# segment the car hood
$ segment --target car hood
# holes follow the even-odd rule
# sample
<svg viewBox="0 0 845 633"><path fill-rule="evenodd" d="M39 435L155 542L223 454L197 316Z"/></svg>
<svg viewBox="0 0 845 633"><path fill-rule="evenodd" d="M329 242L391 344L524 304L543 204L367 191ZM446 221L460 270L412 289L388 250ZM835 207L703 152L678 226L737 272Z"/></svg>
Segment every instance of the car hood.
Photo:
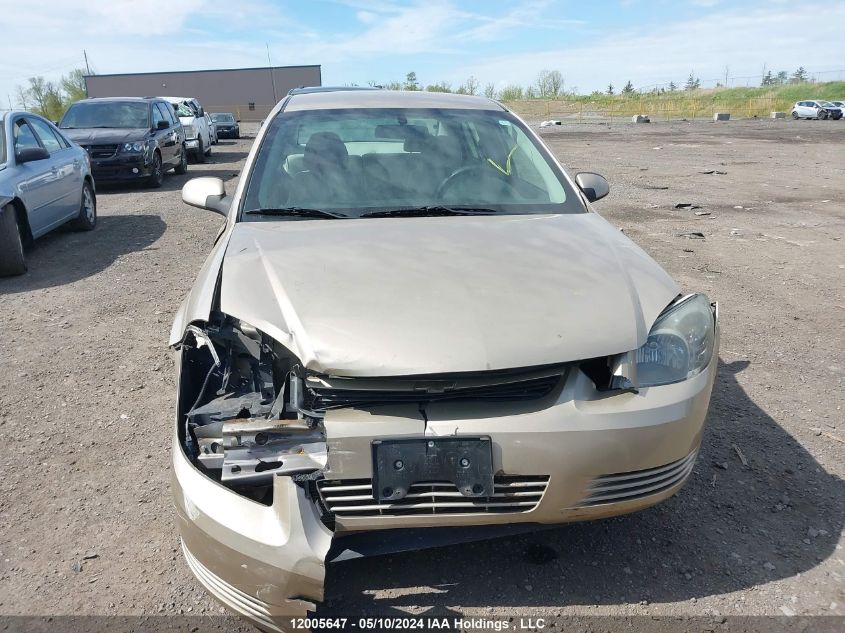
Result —
<svg viewBox="0 0 845 633"><path fill-rule="evenodd" d="M595 213L564 215L522 215L247 222L234 225L222 265L220 310L255 326L289 348L308 369L329 374L351 376L387 376L482 371L534 366L598 357L633 350L642 345L655 318L680 293L676 283L652 259L618 230Z"/></svg>
<svg viewBox="0 0 845 633"><path fill-rule="evenodd" d="M134 129L116 128L61 128L63 134L78 144L82 145L99 144L116 144L130 142L144 141L149 133L149 129L143 128Z"/></svg>

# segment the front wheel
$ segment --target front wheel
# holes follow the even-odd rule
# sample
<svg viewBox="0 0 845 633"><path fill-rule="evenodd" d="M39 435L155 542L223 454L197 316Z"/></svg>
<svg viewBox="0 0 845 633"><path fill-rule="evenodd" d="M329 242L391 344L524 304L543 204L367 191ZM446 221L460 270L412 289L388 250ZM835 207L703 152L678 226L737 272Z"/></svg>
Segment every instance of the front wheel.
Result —
<svg viewBox="0 0 845 633"><path fill-rule="evenodd" d="M0 209L0 276L22 275L27 269L24 257L22 243L15 208L10 204Z"/></svg>
<svg viewBox="0 0 845 633"><path fill-rule="evenodd" d="M148 185L153 188L158 188L162 187L164 175L162 161L160 154L155 151L153 158L151 172L148 178Z"/></svg>
<svg viewBox="0 0 845 633"><path fill-rule="evenodd" d="M196 152L196 159L198 163L206 163L206 151L201 136L198 140L198 146Z"/></svg>
<svg viewBox="0 0 845 633"><path fill-rule="evenodd" d="M180 161L178 165L174 168L174 173L178 175L182 175L186 173L188 169L187 150L183 144L181 151Z"/></svg>
<svg viewBox="0 0 845 633"><path fill-rule="evenodd" d="M95 229L97 219L96 202L96 197L90 184L86 181L83 185L80 208L78 216L70 223L75 230L88 231Z"/></svg>
<svg viewBox="0 0 845 633"><path fill-rule="evenodd" d="M828 114L826 111L822 110L818 112L817 116L818 120L825 120L828 118Z"/></svg>
<svg viewBox="0 0 845 633"><path fill-rule="evenodd" d="M798 120L800 118L797 112L795 111L792 112L792 117L794 120Z"/></svg>

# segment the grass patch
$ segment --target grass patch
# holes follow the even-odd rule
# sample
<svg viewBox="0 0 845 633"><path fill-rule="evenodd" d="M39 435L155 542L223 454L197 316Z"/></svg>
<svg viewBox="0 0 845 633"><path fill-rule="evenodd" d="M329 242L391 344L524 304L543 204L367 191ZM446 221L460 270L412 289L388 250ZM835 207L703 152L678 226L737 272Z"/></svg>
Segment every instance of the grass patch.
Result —
<svg viewBox="0 0 845 633"><path fill-rule="evenodd" d="M508 106L522 116L529 118L576 118L583 119L632 116L638 114L648 115L656 119L687 118L711 118L714 112L729 112L734 117L768 117L772 111L790 112L796 101L810 99L835 100L845 100L845 81L821 83L807 83L751 88L744 87L642 94L638 93L619 95L569 95L555 99L530 99L506 102Z"/></svg>

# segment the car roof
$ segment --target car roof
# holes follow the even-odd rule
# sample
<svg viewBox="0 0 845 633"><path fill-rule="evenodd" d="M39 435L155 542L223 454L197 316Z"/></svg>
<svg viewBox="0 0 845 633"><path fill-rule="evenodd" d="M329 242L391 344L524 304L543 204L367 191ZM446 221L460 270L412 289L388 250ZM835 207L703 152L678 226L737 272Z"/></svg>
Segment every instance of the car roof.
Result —
<svg viewBox="0 0 845 633"><path fill-rule="evenodd" d="M319 90L313 89L299 89L292 91L284 111L299 111L323 109L384 108L427 108L462 109L505 111L502 105L486 97L421 91L400 91L364 88L356 89L324 89Z"/></svg>
<svg viewBox="0 0 845 633"><path fill-rule="evenodd" d="M87 98L80 101L82 102L149 102L159 98L157 97L94 97L92 98Z"/></svg>
<svg viewBox="0 0 845 633"><path fill-rule="evenodd" d="M179 103L187 101L198 101L193 97L180 97L166 96L156 97L162 99L163 99L169 102L174 103Z"/></svg>

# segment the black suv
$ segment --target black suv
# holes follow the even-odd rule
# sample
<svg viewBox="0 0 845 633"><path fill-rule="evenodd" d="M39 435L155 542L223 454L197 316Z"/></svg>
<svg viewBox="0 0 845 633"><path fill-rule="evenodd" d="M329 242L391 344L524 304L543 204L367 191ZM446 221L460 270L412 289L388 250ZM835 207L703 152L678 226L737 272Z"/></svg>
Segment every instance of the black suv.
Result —
<svg viewBox="0 0 845 633"><path fill-rule="evenodd" d="M110 97L85 99L72 104L59 123L59 127L68 137L88 151L95 181L129 181L143 179L152 187L161 187L164 172L172 168L178 175L187 172L187 153L183 128L168 102L159 98Z"/></svg>

